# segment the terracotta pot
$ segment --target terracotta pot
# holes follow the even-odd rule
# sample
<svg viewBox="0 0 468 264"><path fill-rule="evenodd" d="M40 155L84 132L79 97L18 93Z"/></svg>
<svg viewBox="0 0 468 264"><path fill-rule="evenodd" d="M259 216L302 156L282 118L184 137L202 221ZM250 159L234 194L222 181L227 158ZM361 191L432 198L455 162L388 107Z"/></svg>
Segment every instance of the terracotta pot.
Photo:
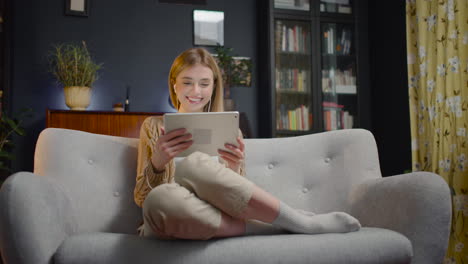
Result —
<svg viewBox="0 0 468 264"><path fill-rule="evenodd" d="M68 107L72 110L86 110L90 103L91 92L91 88L87 87L73 86L69 86L71 87L64 87L65 102Z"/></svg>

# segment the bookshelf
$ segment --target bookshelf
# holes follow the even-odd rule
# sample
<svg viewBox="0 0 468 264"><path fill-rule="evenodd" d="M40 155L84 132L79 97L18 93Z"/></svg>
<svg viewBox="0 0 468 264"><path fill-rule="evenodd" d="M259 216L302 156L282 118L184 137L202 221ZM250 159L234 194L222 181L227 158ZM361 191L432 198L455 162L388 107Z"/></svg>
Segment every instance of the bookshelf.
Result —
<svg viewBox="0 0 468 264"><path fill-rule="evenodd" d="M258 0L259 20L259 59L266 62L267 66L259 70L259 111L260 116L259 137L275 137L294 136L325 131L360 127L370 129L369 74L368 64L367 15L367 1L335 0L310 1L306 0Z"/></svg>

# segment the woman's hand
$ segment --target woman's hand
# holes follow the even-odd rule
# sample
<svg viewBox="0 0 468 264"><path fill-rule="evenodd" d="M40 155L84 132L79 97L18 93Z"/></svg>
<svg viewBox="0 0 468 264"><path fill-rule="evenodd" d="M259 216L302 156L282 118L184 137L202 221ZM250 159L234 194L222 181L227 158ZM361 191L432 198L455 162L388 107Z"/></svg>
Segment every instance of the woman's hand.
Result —
<svg viewBox="0 0 468 264"><path fill-rule="evenodd" d="M221 158L225 160L228 164L228 167L234 171L238 173L240 172L240 168L245 156L244 157L244 152L245 146L242 138L238 136L237 141L239 143L239 147L236 146L231 144L225 144L226 148L232 152L230 152L225 150L219 149L218 152L219 153Z"/></svg>
<svg viewBox="0 0 468 264"><path fill-rule="evenodd" d="M181 152L189 148L193 143L192 139L191 141L192 135L189 133L186 134L186 129L183 128L174 130L166 134L164 129L162 126L161 131L161 135L158 139L155 146L153 156L152 154L151 161L154 168L158 171L163 171L167 163L169 162Z"/></svg>

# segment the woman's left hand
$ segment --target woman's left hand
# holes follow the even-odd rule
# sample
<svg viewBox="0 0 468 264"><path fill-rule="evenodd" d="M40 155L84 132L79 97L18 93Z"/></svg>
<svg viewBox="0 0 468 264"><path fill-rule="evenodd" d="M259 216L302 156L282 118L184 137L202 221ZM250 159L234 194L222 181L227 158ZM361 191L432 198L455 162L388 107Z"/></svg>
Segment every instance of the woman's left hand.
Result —
<svg viewBox="0 0 468 264"><path fill-rule="evenodd" d="M238 173L240 173L240 168L244 159L244 150L245 146L242 138L238 136L237 141L240 145L238 147L234 145L230 144L225 144L225 146L229 151L219 149L218 152L219 153L221 158L225 160L227 163L229 168Z"/></svg>

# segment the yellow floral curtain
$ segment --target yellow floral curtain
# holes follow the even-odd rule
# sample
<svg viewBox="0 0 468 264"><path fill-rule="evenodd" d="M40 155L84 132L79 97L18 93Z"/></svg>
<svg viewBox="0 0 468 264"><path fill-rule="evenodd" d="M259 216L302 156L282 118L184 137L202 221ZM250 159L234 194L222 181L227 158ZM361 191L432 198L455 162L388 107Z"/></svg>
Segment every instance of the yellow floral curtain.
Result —
<svg viewBox="0 0 468 264"><path fill-rule="evenodd" d="M447 253L444 263L468 263L468 139L468 80L467 75L468 65L468 0L406 0L407 51L409 94L411 126L413 171L429 171L441 175L448 183L452 192L453 210L451 232Z"/></svg>

